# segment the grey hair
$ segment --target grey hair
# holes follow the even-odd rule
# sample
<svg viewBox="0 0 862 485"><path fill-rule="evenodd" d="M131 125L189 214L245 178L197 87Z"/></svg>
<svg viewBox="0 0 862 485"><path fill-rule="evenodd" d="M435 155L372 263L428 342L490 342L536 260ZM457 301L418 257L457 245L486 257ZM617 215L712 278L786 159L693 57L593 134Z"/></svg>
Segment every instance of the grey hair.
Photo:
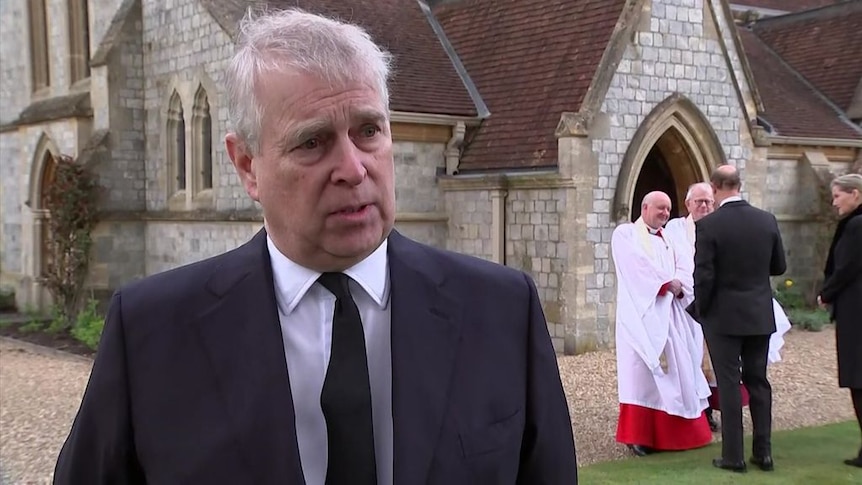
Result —
<svg viewBox="0 0 862 485"><path fill-rule="evenodd" d="M835 178L830 184L832 188L837 187L844 192L850 193L855 189L862 195L862 175L853 173L850 174L846 174Z"/></svg>
<svg viewBox="0 0 862 485"><path fill-rule="evenodd" d="M693 184L689 186L685 199L686 203L693 197L693 193L696 188L700 187L709 192L712 192L712 186L707 182L699 182Z"/></svg>
<svg viewBox="0 0 862 485"><path fill-rule="evenodd" d="M235 52L226 72L226 87L230 120L234 131L253 153L259 152L259 140L264 107L256 99L255 88L262 73L291 71L315 76L331 84L341 84L358 78L372 83L382 101L385 114L389 112L388 85L392 60L391 54L377 45L362 27L296 9L276 10L256 10L249 8L239 24Z"/></svg>

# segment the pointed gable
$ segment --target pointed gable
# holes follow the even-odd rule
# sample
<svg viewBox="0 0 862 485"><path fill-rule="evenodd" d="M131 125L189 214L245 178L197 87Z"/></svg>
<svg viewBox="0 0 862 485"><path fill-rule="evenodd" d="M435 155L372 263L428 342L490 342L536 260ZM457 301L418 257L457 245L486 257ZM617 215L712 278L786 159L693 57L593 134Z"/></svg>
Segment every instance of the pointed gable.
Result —
<svg viewBox="0 0 862 485"><path fill-rule="evenodd" d="M265 5L272 8L297 8L355 23L365 28L377 43L391 52L394 57L394 72L390 87L390 104L393 111L475 117L479 115L477 108L457 70L418 2L414 0L276 0L264 2L252 2L240 0L201 0L206 9L233 38L236 33L236 27L250 5L260 6Z"/></svg>
<svg viewBox="0 0 862 485"><path fill-rule="evenodd" d="M488 107L491 114L476 132L469 134L459 168L462 172L487 169L548 167L557 165L557 142L555 130L563 111L578 111L592 81L625 4L626 0L462 0L443 3L434 8L434 12Z"/></svg>

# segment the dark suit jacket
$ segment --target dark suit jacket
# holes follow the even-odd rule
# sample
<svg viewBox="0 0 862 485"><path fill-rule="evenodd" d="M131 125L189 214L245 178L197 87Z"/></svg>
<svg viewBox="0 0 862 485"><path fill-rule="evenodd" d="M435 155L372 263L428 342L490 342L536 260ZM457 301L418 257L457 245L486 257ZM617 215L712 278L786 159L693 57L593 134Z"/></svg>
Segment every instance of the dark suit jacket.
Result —
<svg viewBox="0 0 862 485"><path fill-rule="evenodd" d="M723 335L739 336L772 334L776 330L772 301L773 297L770 276L783 274L786 270L786 265L782 239L776 219L772 214L754 207L744 201L734 201L726 204L700 220L696 224L694 287L695 299L690 308L693 317L710 331Z"/></svg>
<svg viewBox="0 0 862 485"><path fill-rule="evenodd" d="M55 477L56 484L304 484L298 453L290 388L264 231L248 243L226 254L144 279L117 292L112 299L101 343L81 406L58 460ZM571 423L554 353L534 283L523 273L481 260L434 249L409 240L393 231L389 239L394 439L394 476L396 484L576 484L577 474Z"/></svg>

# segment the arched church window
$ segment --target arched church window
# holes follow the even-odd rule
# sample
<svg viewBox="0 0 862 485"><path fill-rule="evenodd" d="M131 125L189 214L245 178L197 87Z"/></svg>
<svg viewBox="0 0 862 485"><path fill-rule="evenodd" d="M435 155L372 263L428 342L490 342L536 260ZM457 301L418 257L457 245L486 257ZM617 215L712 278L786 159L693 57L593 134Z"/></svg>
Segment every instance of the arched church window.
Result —
<svg viewBox="0 0 862 485"><path fill-rule="evenodd" d="M30 46L31 68L32 90L35 92L50 86L50 78L48 44L47 15L46 4L45 0L32 0L27 2L28 8L29 36Z"/></svg>
<svg viewBox="0 0 862 485"><path fill-rule="evenodd" d="M88 78L90 75L89 27L88 20L88 0L70 0L68 4L68 20L70 59L70 78L72 83Z"/></svg>
<svg viewBox="0 0 862 485"><path fill-rule="evenodd" d="M169 195L186 190L186 156L185 127L184 114L181 99L175 90L170 99L167 114L167 122L166 131L167 151L166 156L169 174Z"/></svg>
<svg viewBox="0 0 862 485"><path fill-rule="evenodd" d="M204 190L213 189L213 164L212 141L212 123L208 98L206 91L201 85L196 94L193 109L193 161L198 179L197 190Z"/></svg>

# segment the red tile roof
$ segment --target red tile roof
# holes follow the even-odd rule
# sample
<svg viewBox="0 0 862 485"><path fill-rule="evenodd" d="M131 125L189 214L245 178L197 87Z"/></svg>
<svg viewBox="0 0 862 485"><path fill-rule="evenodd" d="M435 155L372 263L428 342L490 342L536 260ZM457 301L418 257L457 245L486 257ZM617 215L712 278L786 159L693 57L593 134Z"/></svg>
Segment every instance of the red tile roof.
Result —
<svg viewBox="0 0 862 485"><path fill-rule="evenodd" d="M815 137L845 139L862 139L862 133L854 129L839 118L839 112L828 103L811 87L802 80L800 75L787 65L758 38L756 34L746 28L740 28L739 33L743 48L748 59L754 79L762 99L765 110L759 115L772 126L775 135L799 137Z"/></svg>
<svg viewBox="0 0 862 485"><path fill-rule="evenodd" d="M798 12L836 4L845 0L728 0L730 4L746 6L791 12Z"/></svg>
<svg viewBox="0 0 862 485"><path fill-rule="evenodd" d="M414 0L279 0L263 2L253 2L245 0L202 0L203 4L214 18L233 36L237 24L250 4L260 5L264 4L276 8L298 7L308 11L351 21L366 28L377 43L388 49L394 56L394 74L390 89L391 110L408 112L467 116L477 116L477 109L464 84L418 3Z"/></svg>
<svg viewBox="0 0 862 485"><path fill-rule="evenodd" d="M753 28L757 35L797 71L844 111L849 108L856 87L862 77L862 1L854 0L836 6L763 20L755 23Z"/></svg>
<svg viewBox="0 0 862 485"><path fill-rule="evenodd" d="M578 111L621 14L625 0L462 0L457 2L441 4L433 10L491 112L478 130L468 136L468 144L461 158L460 171L521 167L526 168L555 166L557 162L557 142L555 130L563 111Z"/></svg>

